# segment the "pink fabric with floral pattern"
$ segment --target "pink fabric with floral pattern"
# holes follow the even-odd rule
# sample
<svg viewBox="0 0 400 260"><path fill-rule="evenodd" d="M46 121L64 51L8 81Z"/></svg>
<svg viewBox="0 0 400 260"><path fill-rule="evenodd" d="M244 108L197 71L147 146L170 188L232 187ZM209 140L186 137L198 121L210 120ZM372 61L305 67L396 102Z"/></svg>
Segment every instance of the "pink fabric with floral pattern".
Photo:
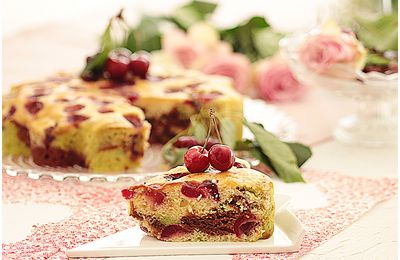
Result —
<svg viewBox="0 0 400 260"><path fill-rule="evenodd" d="M67 259L65 252L68 249L126 229L135 224L127 215L125 202L120 194L120 189L116 187L103 187L90 184L83 184L73 180L59 182L48 179L32 180L25 176L11 177L3 174L3 203L47 203L62 204L71 208L72 215L63 221L37 226L33 226L31 234L25 239L15 243L3 244L3 250L2 255L4 259ZM306 170L303 175L308 182L316 184L326 195L328 202L328 207L305 210L299 210L295 212L307 230L299 253L233 255L233 259L295 259L321 244L345 228L378 203L394 196L397 190L397 179L382 178L374 179L350 177L335 173Z"/></svg>

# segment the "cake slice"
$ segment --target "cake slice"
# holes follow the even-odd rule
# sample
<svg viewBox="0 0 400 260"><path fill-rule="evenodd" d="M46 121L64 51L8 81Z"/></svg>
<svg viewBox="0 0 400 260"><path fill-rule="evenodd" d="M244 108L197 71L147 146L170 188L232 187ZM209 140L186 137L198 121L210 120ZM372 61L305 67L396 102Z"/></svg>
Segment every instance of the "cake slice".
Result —
<svg viewBox="0 0 400 260"><path fill-rule="evenodd" d="M240 168L232 167L229 171L220 172L211 168L202 173L189 173L185 166L179 166L161 175L151 179L142 184L122 190L122 194L128 203L129 214L138 222L142 230L160 240L170 241L254 241L270 237L274 229L274 211L275 207L273 193L273 184L270 178L260 172L247 168Z"/></svg>

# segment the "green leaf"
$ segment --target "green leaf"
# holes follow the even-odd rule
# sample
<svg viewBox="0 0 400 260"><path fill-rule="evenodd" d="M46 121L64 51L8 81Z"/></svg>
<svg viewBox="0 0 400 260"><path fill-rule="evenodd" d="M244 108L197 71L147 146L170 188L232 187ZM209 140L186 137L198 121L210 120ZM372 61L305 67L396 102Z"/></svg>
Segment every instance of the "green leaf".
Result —
<svg viewBox="0 0 400 260"><path fill-rule="evenodd" d="M392 10L398 10L398 0L393 0L391 1L392 5Z"/></svg>
<svg viewBox="0 0 400 260"><path fill-rule="evenodd" d="M128 41L130 40L130 44L134 43L133 42L132 36L135 40L135 50L145 50L150 52L154 50L158 50L161 49L161 39L160 24L163 20L161 18L149 16L143 16L138 26L132 31L128 37Z"/></svg>
<svg viewBox="0 0 400 260"><path fill-rule="evenodd" d="M367 55L366 64L369 65L377 65L382 66L389 65L390 61L390 59L388 59L383 56L376 53L370 53Z"/></svg>
<svg viewBox="0 0 400 260"><path fill-rule="evenodd" d="M254 141L247 139L245 140L241 140L237 142L236 141L235 150L238 151L246 151L250 152L253 157L258 160L262 163L267 166L272 170L273 170L273 166L268 158L263 152L259 145Z"/></svg>
<svg viewBox="0 0 400 260"><path fill-rule="evenodd" d="M112 49L116 48L123 47L126 41L128 34L128 28L120 13L116 16L111 18L105 30L100 37L100 47L98 53L94 55L90 61L89 60L81 73L82 78L91 73L97 73L101 72L107 59L109 53Z"/></svg>
<svg viewBox="0 0 400 260"><path fill-rule="evenodd" d="M263 29L255 31L254 34L254 41L255 47L261 57L264 58L273 56L279 49L279 42L284 36L284 34L275 31L271 28L266 28L268 29Z"/></svg>
<svg viewBox="0 0 400 260"><path fill-rule="evenodd" d="M251 151L251 150L253 147L254 146L252 141L247 139L243 140L240 140L236 142L234 147L236 148L233 150L244 151Z"/></svg>
<svg viewBox="0 0 400 260"><path fill-rule="evenodd" d="M389 50L398 50L398 18L397 13L393 13L389 15L384 15L377 18L356 17L355 19L359 27L357 34L365 46L369 48L375 49L382 52Z"/></svg>
<svg viewBox="0 0 400 260"><path fill-rule="evenodd" d="M111 18L105 30L101 36L100 37L100 44L101 48L111 49L113 46L113 41L111 33L113 21L116 18Z"/></svg>
<svg viewBox="0 0 400 260"><path fill-rule="evenodd" d="M128 49L132 52L135 52L137 49L137 45L136 41L135 30L130 30L130 32L129 32L125 46Z"/></svg>
<svg viewBox="0 0 400 260"><path fill-rule="evenodd" d="M236 142L235 146L235 150L242 151L250 151L256 159L260 160L261 162L265 164L272 169L273 169L272 165L270 163L269 159L263 154L261 149L258 143L254 141L250 140L246 139L248 140L243 140ZM312 156L312 152L310 148L300 143L295 143L285 142L290 148L296 157L297 162L297 166L300 167Z"/></svg>
<svg viewBox="0 0 400 260"><path fill-rule="evenodd" d="M172 21L176 23L180 28L186 31L190 26L198 21L201 21L201 17L196 11L189 7L183 7L177 10L176 10L172 18Z"/></svg>
<svg viewBox="0 0 400 260"><path fill-rule="evenodd" d="M88 61L81 73L81 77L85 78L85 77L93 72L94 73L100 73L108 56L108 54L109 50L103 50L95 55L89 63Z"/></svg>
<svg viewBox="0 0 400 260"><path fill-rule="evenodd" d="M296 157L297 162L297 166L300 167L312 156L312 152L310 148L300 143L295 143L285 142L290 148Z"/></svg>
<svg viewBox="0 0 400 260"><path fill-rule="evenodd" d="M167 142L162 148L161 153L164 160L172 167L178 166L179 165L183 165L184 161L183 160L184 153L188 150L185 148L177 148L173 146L177 139L181 136L187 135L190 131L192 129L185 129L187 130L183 131Z"/></svg>
<svg viewBox="0 0 400 260"><path fill-rule="evenodd" d="M201 16L205 18L208 15L212 14L215 10L217 6L217 4L211 2L194 0L190 3L185 6L187 6L191 7L198 12Z"/></svg>
<svg viewBox="0 0 400 260"><path fill-rule="evenodd" d="M204 21L207 17L209 15L213 13L217 6L217 4L209 2L201 1L195 1L197 0L191 2L176 9L173 14L169 19L170 21L174 22L177 26L186 31L191 25L195 23L200 21Z"/></svg>
<svg viewBox="0 0 400 260"><path fill-rule="evenodd" d="M267 156L275 173L286 182L305 182L298 167L297 164L296 156L288 145L282 142L272 134L265 130L264 128L257 124L245 121L244 123L254 135L255 139L259 145L264 155Z"/></svg>
<svg viewBox="0 0 400 260"><path fill-rule="evenodd" d="M251 150L251 154L262 163L267 166L272 170L275 171L271 162L268 158L263 152L261 148L258 146L253 146L253 148Z"/></svg>
<svg viewBox="0 0 400 260"><path fill-rule="evenodd" d="M258 30L267 28L270 26L267 22L264 17L255 16L235 27L231 28L221 31L221 36L222 40L229 42L232 46L234 51L242 53L246 55L249 59L253 61L261 57L260 53L258 51L255 46L254 39L254 33Z"/></svg>
<svg viewBox="0 0 400 260"><path fill-rule="evenodd" d="M190 131L196 139L200 140L204 140L207 136L208 129L207 128L202 120L197 116L192 116L191 119L191 126Z"/></svg>
<svg viewBox="0 0 400 260"><path fill-rule="evenodd" d="M184 155L187 150L187 148L174 148L173 146L173 148L169 150L163 154L163 157L168 163L171 167L174 167L185 164L183 159Z"/></svg>
<svg viewBox="0 0 400 260"><path fill-rule="evenodd" d="M229 146L234 148L235 146L237 133L236 132L236 128L234 124L231 119L224 117L220 117L218 118L219 124L219 128L222 140L223 143Z"/></svg>

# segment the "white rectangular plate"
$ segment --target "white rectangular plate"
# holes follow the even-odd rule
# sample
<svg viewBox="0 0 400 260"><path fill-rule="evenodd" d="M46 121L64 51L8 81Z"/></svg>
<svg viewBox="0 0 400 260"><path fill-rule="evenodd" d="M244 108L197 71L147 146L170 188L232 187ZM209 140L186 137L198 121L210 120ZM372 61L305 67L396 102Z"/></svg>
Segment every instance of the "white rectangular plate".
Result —
<svg viewBox="0 0 400 260"><path fill-rule="evenodd" d="M275 228L273 236L268 239L261 240L253 242L170 242L160 241L150 236L148 236L137 226L97 240L67 251L66 253L68 257L116 257L139 256L170 255L185 255L218 254L249 253L266 253L293 252L298 250L304 236L305 232L304 228L294 214L285 207L290 199L288 196L280 195L275 195L277 211L275 217Z"/></svg>

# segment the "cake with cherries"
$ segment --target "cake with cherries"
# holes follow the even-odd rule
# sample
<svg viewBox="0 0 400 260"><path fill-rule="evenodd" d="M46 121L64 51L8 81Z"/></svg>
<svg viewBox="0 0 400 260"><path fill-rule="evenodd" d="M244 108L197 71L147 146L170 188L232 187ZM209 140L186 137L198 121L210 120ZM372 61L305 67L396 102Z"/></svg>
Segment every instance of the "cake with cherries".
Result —
<svg viewBox="0 0 400 260"><path fill-rule="evenodd" d="M274 213L275 207L273 193L273 184L270 178L260 172L245 167L241 164L236 164L227 171L220 171L211 167L203 172L190 173L185 166L179 166L161 175L151 179L142 184L122 190L122 194L127 201L129 214L138 222L142 230L160 240L169 241L252 241L269 238L273 234L274 226Z"/></svg>
<svg viewBox="0 0 400 260"><path fill-rule="evenodd" d="M75 76L63 75L38 81L25 83L12 88L9 94L3 97L3 155L13 155L32 156L34 162L39 165L56 166L64 167L78 165L97 172L115 172L129 170L139 165L149 141L153 143L164 143L190 125L190 117L210 108L214 108L218 115L228 118L235 126L237 139L241 138L243 110L242 98L234 89L229 79L221 76L211 76L193 71L167 71L148 73L145 78L136 78L132 81L116 81L103 78L89 82Z"/></svg>
<svg viewBox="0 0 400 260"><path fill-rule="evenodd" d="M150 138L150 143L165 143L190 125L190 117L203 111L208 117L208 111L211 107L216 110L218 116L229 119L235 126L238 140L242 135L243 105L242 96L236 92L230 79L222 76L212 75L206 75L197 71L191 71L189 70L169 72L158 70L157 76L148 76L146 80L140 79L131 84L124 83L120 84L111 81L103 80L97 81L91 84L87 83L89 87L99 90L103 93L114 95L123 96L133 105L142 109L146 119L152 126Z"/></svg>
<svg viewBox="0 0 400 260"><path fill-rule="evenodd" d="M106 96L83 89L78 88L82 82L77 79L65 77L37 82L28 83L14 87L9 95L3 99L3 154L31 156L36 164L46 166L59 166L64 167L76 165L100 172L109 171L123 171L134 167L138 165L148 144L147 140L150 132L150 124L146 122L142 110L127 103L124 98L116 96Z"/></svg>

